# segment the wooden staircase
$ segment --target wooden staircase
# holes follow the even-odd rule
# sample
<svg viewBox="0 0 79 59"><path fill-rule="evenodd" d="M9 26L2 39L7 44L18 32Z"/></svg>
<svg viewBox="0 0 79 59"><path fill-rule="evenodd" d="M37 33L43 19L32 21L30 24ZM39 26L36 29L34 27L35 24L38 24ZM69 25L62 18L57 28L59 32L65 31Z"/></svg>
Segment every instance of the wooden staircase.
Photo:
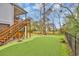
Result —
<svg viewBox="0 0 79 59"><path fill-rule="evenodd" d="M19 34L22 33L20 31L23 27L27 26L28 22L29 21L23 20L25 21L21 21L16 23L10 27L5 29L1 32L0 33L0 45L2 45L11 40L11 39L15 40L12 38L16 38L18 39L23 35Z"/></svg>

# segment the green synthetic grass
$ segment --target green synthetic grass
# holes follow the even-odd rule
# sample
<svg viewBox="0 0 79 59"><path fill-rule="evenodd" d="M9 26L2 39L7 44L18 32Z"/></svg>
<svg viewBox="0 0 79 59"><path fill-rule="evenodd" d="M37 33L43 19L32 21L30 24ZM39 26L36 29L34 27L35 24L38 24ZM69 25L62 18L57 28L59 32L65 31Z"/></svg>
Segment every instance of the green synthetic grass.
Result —
<svg viewBox="0 0 79 59"><path fill-rule="evenodd" d="M33 39L33 40L26 42L25 42L18 44L13 45L8 47L1 50L0 51L0 55L3 56L64 56L69 55L69 50L66 45L67 44L65 44L60 41L64 40L64 36L62 35L45 35L47 36L41 35L39 35L34 38L30 38L32 39ZM28 40L29 40L29 39L28 38ZM18 43L19 43L19 42L18 41Z"/></svg>

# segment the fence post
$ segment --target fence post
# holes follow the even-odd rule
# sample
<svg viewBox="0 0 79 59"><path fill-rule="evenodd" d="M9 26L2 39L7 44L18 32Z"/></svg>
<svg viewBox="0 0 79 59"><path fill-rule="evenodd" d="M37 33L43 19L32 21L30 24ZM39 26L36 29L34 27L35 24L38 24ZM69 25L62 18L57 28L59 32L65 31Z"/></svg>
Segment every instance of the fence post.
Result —
<svg viewBox="0 0 79 59"><path fill-rule="evenodd" d="M75 57L76 55L76 38L77 32L75 35Z"/></svg>

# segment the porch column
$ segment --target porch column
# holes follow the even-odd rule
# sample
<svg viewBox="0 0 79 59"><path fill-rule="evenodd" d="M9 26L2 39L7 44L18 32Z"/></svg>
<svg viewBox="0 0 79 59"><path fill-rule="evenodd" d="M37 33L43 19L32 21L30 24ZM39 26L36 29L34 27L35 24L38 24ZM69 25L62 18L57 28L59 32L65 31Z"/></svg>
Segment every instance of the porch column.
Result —
<svg viewBox="0 0 79 59"><path fill-rule="evenodd" d="M28 27L29 26L25 25L25 35L24 33L25 39L28 38ZM25 21L26 19L27 13L25 13Z"/></svg>
<svg viewBox="0 0 79 59"><path fill-rule="evenodd" d="M25 39L28 38L28 28L29 27L25 26Z"/></svg>
<svg viewBox="0 0 79 59"><path fill-rule="evenodd" d="M31 37L31 21L29 19L28 29L29 27L28 31L29 29L29 37Z"/></svg>

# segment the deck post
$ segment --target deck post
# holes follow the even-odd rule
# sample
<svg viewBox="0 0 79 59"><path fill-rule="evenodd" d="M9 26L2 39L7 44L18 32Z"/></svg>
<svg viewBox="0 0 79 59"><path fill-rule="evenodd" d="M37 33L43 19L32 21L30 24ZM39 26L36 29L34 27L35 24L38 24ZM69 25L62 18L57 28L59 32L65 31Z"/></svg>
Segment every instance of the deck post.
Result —
<svg viewBox="0 0 79 59"><path fill-rule="evenodd" d="M28 26L27 25L29 24L25 25L25 39L28 38ZM27 13L25 13L25 21L26 19Z"/></svg>
<svg viewBox="0 0 79 59"><path fill-rule="evenodd" d="M25 25L25 40L27 36L26 31L27 33L27 27Z"/></svg>
<svg viewBox="0 0 79 59"><path fill-rule="evenodd" d="M29 37L31 37L31 21L29 19Z"/></svg>

